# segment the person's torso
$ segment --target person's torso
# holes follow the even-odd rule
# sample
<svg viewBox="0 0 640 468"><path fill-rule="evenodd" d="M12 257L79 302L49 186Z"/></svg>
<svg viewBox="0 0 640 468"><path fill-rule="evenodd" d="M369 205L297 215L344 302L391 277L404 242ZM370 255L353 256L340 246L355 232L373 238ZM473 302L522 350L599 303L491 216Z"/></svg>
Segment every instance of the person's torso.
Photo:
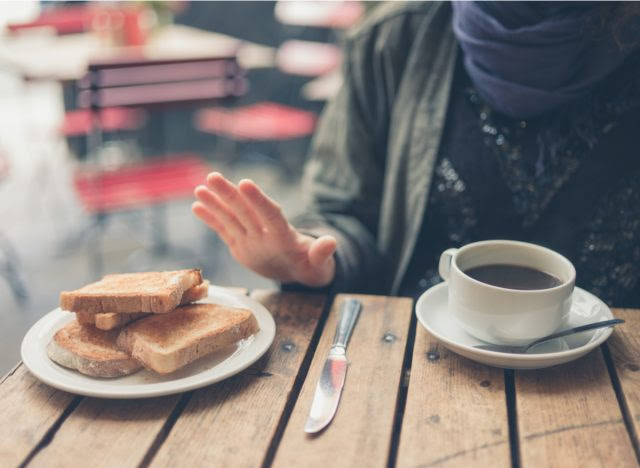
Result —
<svg viewBox="0 0 640 468"><path fill-rule="evenodd" d="M575 264L578 273L577 284L616 306L640 305L640 159L637 154L640 140L640 85L636 79L639 61L637 53L633 60L602 83L593 94L563 111L528 120L511 119L492 111L477 94L459 62L456 68L445 128L431 185L426 212L418 241L401 293L416 296L438 281L437 260L442 250L478 240L502 238L528 241L547 246L564 254Z"/></svg>

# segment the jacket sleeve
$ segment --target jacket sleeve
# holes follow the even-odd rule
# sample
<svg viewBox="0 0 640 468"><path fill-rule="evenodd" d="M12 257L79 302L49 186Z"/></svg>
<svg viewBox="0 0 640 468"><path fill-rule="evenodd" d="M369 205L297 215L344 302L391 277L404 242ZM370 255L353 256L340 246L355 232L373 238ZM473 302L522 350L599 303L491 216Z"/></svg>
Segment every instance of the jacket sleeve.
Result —
<svg viewBox="0 0 640 468"><path fill-rule="evenodd" d="M379 286L376 282L384 265L383 257L376 244L382 189L388 127L388 98L380 62L375 59L376 40L372 34L353 37L344 46L343 87L325 109L315 135L303 179L303 188L306 198L304 214L294 220L294 224L302 231L314 236L330 234L339 240L336 255L336 277L332 287L332 291L356 291L376 292Z"/></svg>

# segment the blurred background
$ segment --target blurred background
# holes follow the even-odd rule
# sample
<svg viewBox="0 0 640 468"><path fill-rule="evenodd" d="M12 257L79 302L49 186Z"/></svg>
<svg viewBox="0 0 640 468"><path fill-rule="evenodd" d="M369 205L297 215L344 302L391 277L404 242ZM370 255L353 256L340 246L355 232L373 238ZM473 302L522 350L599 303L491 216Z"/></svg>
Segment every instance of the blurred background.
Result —
<svg viewBox="0 0 640 468"><path fill-rule="evenodd" d="M354 1L304 2L35 2L23 0L0 2L0 374L5 374L19 359L20 340L32 324L57 306L59 291L75 289L108 273L200 267L213 284L268 289L276 285L235 264L220 240L191 214L192 191L214 169L235 180L252 178L292 216L300 209L298 192L301 171L313 130L323 106L339 87L340 43L346 29L360 21L372 5Z"/></svg>

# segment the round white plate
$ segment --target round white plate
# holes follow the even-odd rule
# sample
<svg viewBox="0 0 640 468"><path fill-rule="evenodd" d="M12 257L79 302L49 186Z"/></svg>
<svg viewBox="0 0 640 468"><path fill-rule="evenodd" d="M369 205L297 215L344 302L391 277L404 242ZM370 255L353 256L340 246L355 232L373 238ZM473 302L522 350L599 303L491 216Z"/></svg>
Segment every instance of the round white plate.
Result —
<svg viewBox="0 0 640 468"><path fill-rule="evenodd" d="M50 386L73 393L94 397L117 398L146 398L183 392L205 386L217 382L241 372L261 357L269 348L275 337L275 323L272 316L264 306L248 297L230 291L223 288L211 286L209 290L209 296L198 302L208 302L237 307L247 308L253 312L260 327L260 331L247 339L241 341L234 347L216 352L190 364L169 375L161 376L147 370L143 370L128 376L116 378L95 378L61 366L50 360L47 355L46 348L54 333L66 323L74 318L74 314L60 309L53 310L33 325L24 337L21 348L22 361L33 375Z"/></svg>
<svg viewBox="0 0 640 468"><path fill-rule="evenodd" d="M548 367L568 362L583 356L606 340L612 333L612 327L587 331L550 341L535 348L535 354L513 354L477 349L472 346L485 343L466 333L457 323L456 319L447 312L448 293L448 284L445 282L432 287L421 295L416 304L416 314L419 321L429 333L442 342L444 346L456 353L475 361L496 367L518 369L534 369ZM607 305L595 296L580 288L576 287L573 294L571 311L566 327L572 327L592 322L612 319L613 315Z"/></svg>

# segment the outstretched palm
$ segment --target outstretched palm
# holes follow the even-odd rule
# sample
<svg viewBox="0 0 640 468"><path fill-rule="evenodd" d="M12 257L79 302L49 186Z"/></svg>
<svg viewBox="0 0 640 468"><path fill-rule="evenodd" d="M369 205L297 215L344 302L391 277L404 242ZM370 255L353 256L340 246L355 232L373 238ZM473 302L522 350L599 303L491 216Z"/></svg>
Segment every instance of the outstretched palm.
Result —
<svg viewBox="0 0 640 468"><path fill-rule="evenodd" d="M266 277L285 282L295 282L315 287L327 285L333 279L335 272L335 263L333 257L336 247L336 239L331 236L324 236L317 239L298 232L285 218L279 206L262 192L254 182L244 179L236 186L226 179L219 173L215 172L208 175L206 185L196 187L195 195L198 200L192 205L192 212L217 233L227 245L234 258L240 263Z"/></svg>

